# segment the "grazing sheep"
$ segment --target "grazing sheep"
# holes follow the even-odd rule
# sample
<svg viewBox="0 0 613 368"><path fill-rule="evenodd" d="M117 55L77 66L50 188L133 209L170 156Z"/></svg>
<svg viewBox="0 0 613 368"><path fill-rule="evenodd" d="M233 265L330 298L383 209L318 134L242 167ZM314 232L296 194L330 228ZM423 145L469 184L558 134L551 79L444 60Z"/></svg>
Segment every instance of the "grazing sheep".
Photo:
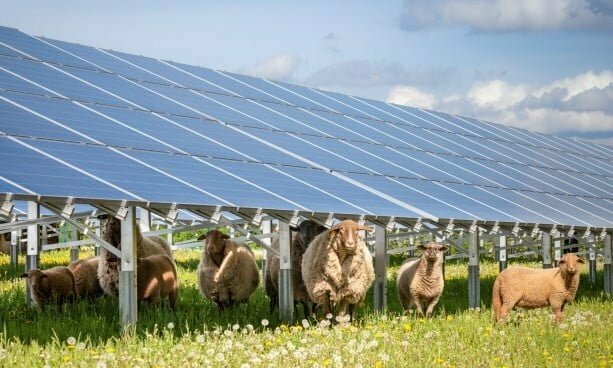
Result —
<svg viewBox="0 0 613 368"><path fill-rule="evenodd" d="M397 294L404 311L408 310L412 305L416 306L419 313L428 317L432 317L432 312L440 297L443 291L444 286L444 282L442 270L443 252L447 250L446 246L434 242L424 245L419 245L418 248L425 251L419 259L406 262L399 269L396 283L397 287Z"/></svg>
<svg viewBox="0 0 613 368"><path fill-rule="evenodd" d="M311 315L310 299L303 280L301 271L303 255L307 248L308 244L312 241L314 237L326 230L324 226L320 225L313 221L309 220L305 220L300 223L298 227L292 227L290 228L295 234L292 241L290 250L292 267L291 273L292 279L294 304L301 303L305 317ZM271 314L278 306L278 300L279 294L278 279L280 267L280 262L279 257L272 252L267 252L265 275L265 291L269 298L270 310ZM279 241L277 239L272 243L271 248L279 251Z"/></svg>
<svg viewBox="0 0 613 368"><path fill-rule="evenodd" d="M94 299L104 294L99 282L97 273L99 264L100 257L98 256L75 261L69 264L68 268L73 272L75 279L76 296L80 299L87 298Z"/></svg>
<svg viewBox="0 0 613 368"><path fill-rule="evenodd" d="M62 266L58 266L45 270L34 269L21 275L21 278L26 278L29 286L31 298L38 307L42 310L45 306L51 302L55 302L59 305L73 301L76 295L75 284L75 278L72 272L68 267Z"/></svg>
<svg viewBox="0 0 613 368"><path fill-rule="evenodd" d="M146 301L152 304L156 304L162 299L168 297L170 306L174 310L176 310L176 303L178 296L178 289L177 274L174 262L171 258L163 254L157 254L138 259L137 266L137 287L138 299Z"/></svg>
<svg viewBox="0 0 613 368"><path fill-rule="evenodd" d="M0 254L9 254L10 252L10 239L7 239L6 234L0 234ZM7 234L10 236L10 233Z"/></svg>
<svg viewBox="0 0 613 368"><path fill-rule="evenodd" d="M205 247L197 270L199 282L199 288L203 296L215 302L220 309L230 307L239 302L246 301L256 289L259 283L259 274L255 258L251 250L242 244L238 244L229 239L229 236L217 230L211 230L198 239L205 241Z"/></svg>
<svg viewBox="0 0 613 368"><path fill-rule="evenodd" d="M492 295L492 304L495 321L504 321L510 311L516 306L530 309L550 306L558 323L562 321L565 305L573 300L579 286L579 280L578 263L585 263L582 259L572 253L567 253L560 259L558 268L546 269L534 269L523 267L509 267L499 274L494 283Z"/></svg>
<svg viewBox="0 0 613 368"><path fill-rule="evenodd" d="M371 253L359 235L358 231L369 229L350 220L345 220L335 225L331 228L315 237L308 247L303 256L302 267L302 275L309 295L312 301L322 308L323 316L335 312L340 316L344 316L348 313L352 320L354 316L355 305L363 301L367 291L372 284L375 278Z"/></svg>
<svg viewBox="0 0 613 368"><path fill-rule="evenodd" d="M107 295L118 296L119 268L118 258L113 254L104 248L100 248L100 260L98 270L98 277L101 287ZM169 256L172 261L173 257L170 248L165 240L156 236L148 237L144 237L138 228L136 234L136 239L137 257L142 258L156 254L164 254ZM103 239L112 245L120 249L121 245L121 221L112 216L104 215L99 215L98 219L107 219L104 231Z"/></svg>

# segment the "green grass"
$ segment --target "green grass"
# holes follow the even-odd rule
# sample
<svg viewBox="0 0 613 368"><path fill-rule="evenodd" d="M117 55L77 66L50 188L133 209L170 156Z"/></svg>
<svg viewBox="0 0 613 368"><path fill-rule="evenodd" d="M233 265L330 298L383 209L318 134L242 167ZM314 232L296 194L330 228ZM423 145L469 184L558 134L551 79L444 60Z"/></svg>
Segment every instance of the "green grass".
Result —
<svg viewBox="0 0 613 368"><path fill-rule="evenodd" d="M117 299L101 298L93 303L81 302L40 312L25 304L23 280L17 278L23 271L23 264L12 270L5 255L0 258L0 367L85 366L113 367L222 366L296 366L433 367L526 367L530 366L613 367L613 301L603 293L602 273L599 269L597 285L590 285L584 271L576 301L567 308L565 323L559 326L551 323L548 309L513 312L510 323L492 328L490 309L491 286L498 271L497 263L484 262L481 267L481 291L482 307L476 311L467 310L467 264L447 262L445 291L432 319L428 320L411 315L401 316L395 293L394 274L400 259L392 258L388 286L388 313L380 314L372 312L372 294L359 312L357 322L350 326L318 327L312 319L305 330L299 316L297 324L289 327L280 324L276 316L268 314L268 301L261 287L247 303L223 312L201 297L196 286L196 270L199 254L196 250L176 251L180 283L180 298L177 313L165 307L140 306L138 325L126 333L120 333ZM68 263L69 253L65 250L44 253L41 258L42 268ZM262 320L268 320L268 327L262 327Z"/></svg>

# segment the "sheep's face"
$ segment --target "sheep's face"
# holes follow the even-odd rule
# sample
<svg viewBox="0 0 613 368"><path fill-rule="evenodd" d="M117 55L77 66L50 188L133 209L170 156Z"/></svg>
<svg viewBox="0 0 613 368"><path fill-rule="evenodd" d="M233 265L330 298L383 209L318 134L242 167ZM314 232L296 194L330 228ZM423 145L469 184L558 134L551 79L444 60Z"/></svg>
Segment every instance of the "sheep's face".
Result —
<svg viewBox="0 0 613 368"><path fill-rule="evenodd" d="M578 267L581 262L581 264L585 263L584 260L579 257L573 253L567 253L560 259L559 264L560 269L565 271L567 273L572 275L578 272Z"/></svg>
<svg viewBox="0 0 613 368"><path fill-rule="evenodd" d="M46 293L47 287L46 287L48 276L39 269L33 269L28 272L21 275L22 278L26 278L30 287L33 291L39 295L45 295Z"/></svg>
<svg viewBox="0 0 613 368"><path fill-rule="evenodd" d="M231 237L217 230L210 230L204 235L198 238L200 240L205 240L205 249L208 254L215 254L222 253L225 247L225 241Z"/></svg>
<svg viewBox="0 0 613 368"><path fill-rule="evenodd" d="M107 242L116 247L120 250L121 242L121 221L114 217L115 216L111 216L105 214L97 217L102 220L106 220L106 223L104 229L103 239Z"/></svg>
<svg viewBox="0 0 613 368"><path fill-rule="evenodd" d="M353 254L356 252L360 239L359 231L364 230L368 231L369 230L366 226L360 225L355 222L351 220L345 220L333 226L330 230L330 237L339 236L341 241L341 246L345 247L344 250L347 254Z"/></svg>
<svg viewBox="0 0 613 368"><path fill-rule="evenodd" d="M442 258L443 252L449 248L441 244L435 242L431 242L424 245L420 245L417 247L425 252L423 254L428 262L435 262Z"/></svg>
<svg viewBox="0 0 613 368"><path fill-rule="evenodd" d="M300 223L298 227L291 227L291 230L297 233L296 236L300 237L301 242L302 246L301 253L305 252L307 247L314 238L318 235L326 230L325 226L320 225L313 221L309 220L305 220Z"/></svg>

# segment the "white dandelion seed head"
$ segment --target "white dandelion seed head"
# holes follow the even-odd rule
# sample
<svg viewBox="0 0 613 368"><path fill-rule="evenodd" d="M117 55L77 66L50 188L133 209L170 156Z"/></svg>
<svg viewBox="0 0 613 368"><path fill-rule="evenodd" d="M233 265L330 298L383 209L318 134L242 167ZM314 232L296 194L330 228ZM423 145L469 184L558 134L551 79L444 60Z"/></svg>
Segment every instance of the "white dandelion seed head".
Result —
<svg viewBox="0 0 613 368"><path fill-rule="evenodd" d="M79 342L76 346L77 349L80 350L84 350L86 348L86 344L83 342Z"/></svg>
<svg viewBox="0 0 613 368"><path fill-rule="evenodd" d="M236 331L240 329L240 325L239 324L235 324L232 326L232 330Z"/></svg>
<svg viewBox="0 0 613 368"><path fill-rule="evenodd" d="M327 319L329 320L333 318L333 314L332 313L328 313L327 315L326 313L326 319Z"/></svg>
<svg viewBox="0 0 613 368"><path fill-rule="evenodd" d="M175 326L173 322L169 322L167 325L167 328L170 330L174 329Z"/></svg>
<svg viewBox="0 0 613 368"><path fill-rule="evenodd" d="M261 326L267 327L269 325L269 321L266 319L262 319L261 324L263 325Z"/></svg>
<svg viewBox="0 0 613 368"><path fill-rule="evenodd" d="M68 337L66 341L67 341L67 344L72 346L76 344L76 338L75 338L71 336L69 337Z"/></svg>

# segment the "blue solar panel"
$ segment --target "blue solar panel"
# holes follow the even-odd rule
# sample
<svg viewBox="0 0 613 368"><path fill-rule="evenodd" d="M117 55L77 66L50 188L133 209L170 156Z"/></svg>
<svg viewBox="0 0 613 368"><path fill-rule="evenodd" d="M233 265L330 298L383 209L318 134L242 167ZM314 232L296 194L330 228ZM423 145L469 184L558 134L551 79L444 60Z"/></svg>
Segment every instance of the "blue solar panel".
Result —
<svg viewBox="0 0 613 368"><path fill-rule="evenodd" d="M300 210L413 218L430 214L442 218L475 219L602 226L613 218L608 206L613 198L613 149L432 111L401 106L245 76L25 35L14 29L0 29L0 81L0 132L13 137L37 137L46 139L23 139L33 148L18 147L31 162L50 161L32 149L40 149L65 163L49 162L74 182L104 188L99 194L94 187L79 192L79 185L67 185L65 193L52 176L46 188L34 183L36 193L93 198L140 199L154 202L211 205L220 204L274 210ZM28 177L15 174L15 183L29 184ZM22 58L25 53L51 64ZM64 96L80 103L45 95ZM4 181L3 186L15 190L14 185ZM2 138L13 145L17 142Z"/></svg>

